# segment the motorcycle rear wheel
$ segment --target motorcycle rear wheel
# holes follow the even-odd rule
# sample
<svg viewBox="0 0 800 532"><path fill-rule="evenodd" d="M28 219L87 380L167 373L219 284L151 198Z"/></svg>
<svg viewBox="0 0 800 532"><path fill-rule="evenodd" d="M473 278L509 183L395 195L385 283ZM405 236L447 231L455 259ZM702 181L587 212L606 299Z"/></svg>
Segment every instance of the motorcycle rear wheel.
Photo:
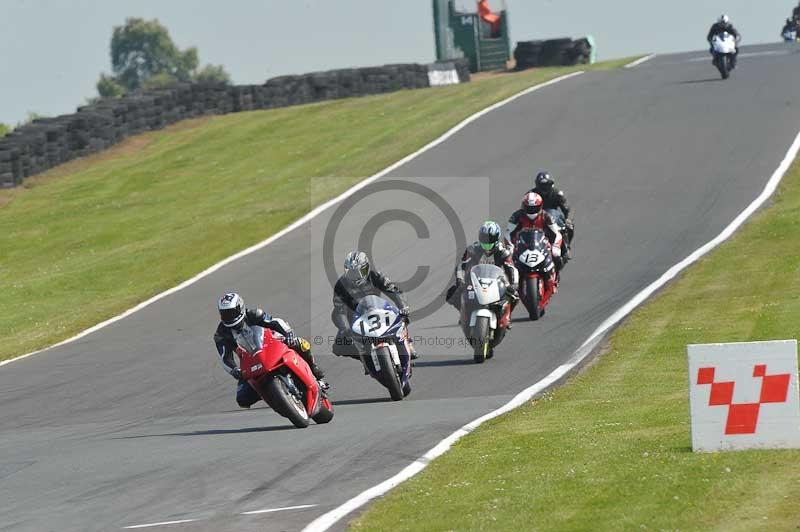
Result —
<svg viewBox="0 0 800 532"><path fill-rule="evenodd" d="M314 422L318 424L324 424L330 422L334 416L334 412L332 407L327 406L330 404L329 399L323 398L321 402L319 411L313 417Z"/></svg>
<svg viewBox="0 0 800 532"><path fill-rule="evenodd" d="M301 399L291 394L282 379L278 376L274 376L264 384L265 390L269 398L269 403L275 411L287 418L298 428L306 428L310 423L310 419L304 405Z"/></svg>
<svg viewBox="0 0 800 532"><path fill-rule="evenodd" d="M476 324L472 330L472 335L474 354L474 362L481 365L488 357L491 346L491 341L489 338L490 327L489 326L489 318L481 316L477 318Z"/></svg>

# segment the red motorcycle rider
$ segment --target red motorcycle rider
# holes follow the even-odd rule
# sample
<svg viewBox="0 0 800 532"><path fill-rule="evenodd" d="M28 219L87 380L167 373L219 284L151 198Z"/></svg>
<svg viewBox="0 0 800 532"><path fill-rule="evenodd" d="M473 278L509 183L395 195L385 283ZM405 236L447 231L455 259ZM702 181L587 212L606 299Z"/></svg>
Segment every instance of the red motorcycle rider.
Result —
<svg viewBox="0 0 800 532"><path fill-rule="evenodd" d="M556 268L557 278L563 266L563 260L561 254L563 239L559 227L547 212L543 210L543 198L535 192L527 192L523 198L521 208L513 213L510 217L507 230L509 243L513 244L522 230L529 229L540 229L545 233L551 245L551 252Z"/></svg>
<svg viewBox="0 0 800 532"><path fill-rule="evenodd" d="M310 367L314 376L319 380L321 389L327 389L328 385L324 381L324 372L316 365L312 355L310 343L306 340L295 335L288 323L279 318L275 318L267 314L261 309L247 309L242 297L236 293L226 293L218 301L218 309L220 317L220 322L213 338L225 370L238 381L236 399L240 407L248 408L261 399L257 392L242 378L242 372L236 364L234 355L237 345L231 329L241 328L243 323L250 325L257 325L276 332L281 336L283 343L300 355Z"/></svg>

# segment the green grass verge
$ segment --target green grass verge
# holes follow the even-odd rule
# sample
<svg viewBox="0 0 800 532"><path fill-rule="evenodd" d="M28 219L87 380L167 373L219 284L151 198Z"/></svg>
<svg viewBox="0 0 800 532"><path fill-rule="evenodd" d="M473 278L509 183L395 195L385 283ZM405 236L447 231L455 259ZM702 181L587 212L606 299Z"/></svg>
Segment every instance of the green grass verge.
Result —
<svg viewBox="0 0 800 532"><path fill-rule="evenodd" d="M391 530L716 530L720 531L793 530L800 528L800 451L750 451L730 453L698 454L691 453L686 344L796 338L800 335L800 256L797 252L800 229L800 165L792 167L770 207L762 211L733 238L705 258L625 321L613 334L605 351L590 367L563 386L513 412L485 424L418 475L369 508L351 527L354 531Z"/></svg>
<svg viewBox="0 0 800 532"><path fill-rule="evenodd" d="M5 359L58 342L190 277L222 259L277 232L318 204L423 146L466 117L525 88L578 69L556 68L489 77L466 85L403 92L282 109L233 114L181 123L165 130L138 136L104 153L63 166L28 180L20 189L0 191L0 282L5 303L0 318L0 359ZM326 181L328 186L312 188L311 177L344 176ZM588 69L616 68L628 59L594 65ZM262 220L243 229L246 220Z"/></svg>

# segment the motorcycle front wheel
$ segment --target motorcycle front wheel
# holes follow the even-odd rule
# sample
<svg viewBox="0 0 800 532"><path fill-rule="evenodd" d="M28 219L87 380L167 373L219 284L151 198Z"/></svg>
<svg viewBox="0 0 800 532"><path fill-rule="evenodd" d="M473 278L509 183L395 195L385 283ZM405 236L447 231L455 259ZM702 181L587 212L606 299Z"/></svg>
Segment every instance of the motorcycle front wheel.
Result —
<svg viewBox="0 0 800 532"><path fill-rule="evenodd" d="M296 396L291 393L282 379L278 376L274 376L265 383L265 391L269 399L269 403L275 412L279 413L287 418L298 428L305 428L309 426L310 420L304 404L303 405L302 398Z"/></svg>
<svg viewBox="0 0 800 532"><path fill-rule="evenodd" d="M536 321L541 317L541 313L539 307L540 302L539 279L530 277L525 280L525 288L526 292L525 297L525 306L528 311L530 320Z"/></svg>
<svg viewBox="0 0 800 532"><path fill-rule="evenodd" d="M404 396L400 380L392 359L390 351L387 347L381 347L377 349L376 355L380 364L380 374L381 380L384 385L389 390L390 396L393 401L397 401L402 400Z"/></svg>
<svg viewBox="0 0 800 532"><path fill-rule="evenodd" d="M489 355L489 351L491 348L491 342L489 336L490 331L489 320L487 317L482 316L477 318L476 323L472 330L471 338L473 343L474 357L474 362L478 364L485 362Z"/></svg>
<svg viewBox="0 0 800 532"><path fill-rule="evenodd" d="M717 58L717 66L723 80L729 79L730 74L729 69L730 60L727 55L719 55Z"/></svg>

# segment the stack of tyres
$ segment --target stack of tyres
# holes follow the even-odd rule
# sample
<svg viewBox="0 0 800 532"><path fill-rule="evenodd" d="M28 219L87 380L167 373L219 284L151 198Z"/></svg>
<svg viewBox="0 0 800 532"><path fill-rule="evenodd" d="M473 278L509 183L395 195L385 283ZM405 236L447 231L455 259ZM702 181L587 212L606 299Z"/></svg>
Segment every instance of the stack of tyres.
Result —
<svg viewBox="0 0 800 532"><path fill-rule="evenodd" d="M578 64L589 64L592 50L588 39L573 40L569 38L558 38L560 39L525 41L518 42L514 54L516 62L516 70L522 70L535 67L558 66L570 66Z"/></svg>
<svg viewBox="0 0 800 532"><path fill-rule="evenodd" d="M17 128L0 140L0 187L12 187L21 184L24 178L47 170L62 163L106 149L133 135L148 131L161 129L182 120L203 116L305 104L335 99L385 93L399 90L429 87L429 65L411 64L397 64L374 67L344 69L273 78L261 85L228 86L216 83L180 83L169 87L135 91L121 98L100 100L79 108L76 113L53 118L39 119ZM450 68L456 69L460 83L469 81L468 62L465 58L448 62Z"/></svg>

